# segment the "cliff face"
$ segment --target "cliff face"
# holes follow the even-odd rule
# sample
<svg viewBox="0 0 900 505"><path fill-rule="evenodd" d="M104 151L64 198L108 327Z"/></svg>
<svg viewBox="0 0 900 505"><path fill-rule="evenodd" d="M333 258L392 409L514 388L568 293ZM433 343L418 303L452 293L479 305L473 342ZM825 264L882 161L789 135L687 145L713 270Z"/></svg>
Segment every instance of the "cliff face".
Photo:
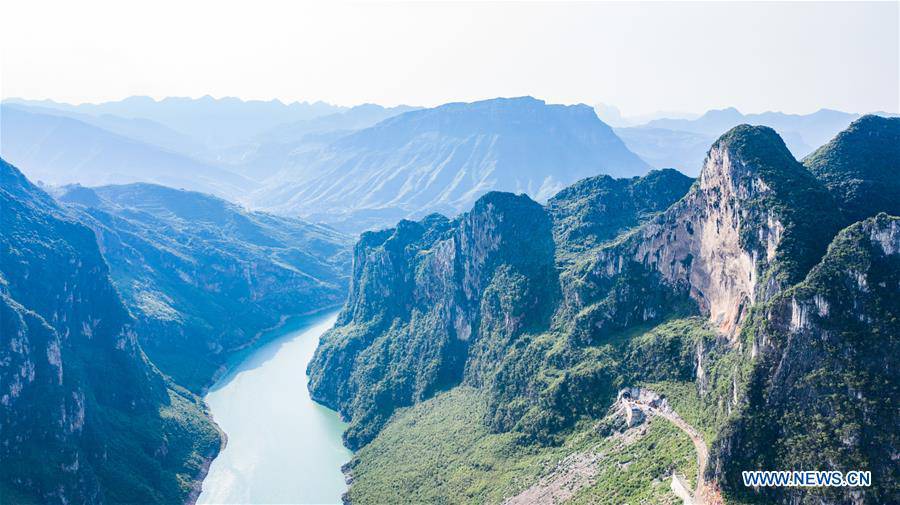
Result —
<svg viewBox="0 0 900 505"><path fill-rule="evenodd" d="M514 431L528 441L550 443L580 419L600 417L614 400L616 388L640 380L693 382L702 407L699 419L716 437L709 473L730 494L753 500L891 501L897 471L890 463L896 453L895 412L875 399L896 395L895 351L876 356L879 340L893 350L897 307L888 294L897 290L896 219L884 216L857 224L837 235L849 219L825 184L794 159L774 130L740 125L724 135L711 148L699 178L689 190L666 192L648 181L586 180L558 194L545 209L520 197L492 195L453 223L435 216L418 223L402 222L397 229L364 235L356 249L350 298L337 327L325 336L310 369L315 398L328 401L352 421L347 443L356 448L374 438L396 407L413 403L460 383L482 389L487 401L486 425L498 432ZM817 449L838 469L852 469L843 460L877 473L885 484L861 494L795 492L775 495L748 493L738 480L741 469L818 468ZM636 200L634 188L644 186L658 189L639 210L619 203ZM716 337L700 336L694 320L696 314L713 326ZM501 206L501 201L518 202L517 206Z"/></svg>
<svg viewBox="0 0 900 505"><path fill-rule="evenodd" d="M546 329L561 297L551 212L526 197L491 192L478 200L472 211L451 222L437 215L416 223L403 220L396 229L363 234L354 251L354 265L349 299L335 329L326 334L309 367L310 387L314 398L335 408L351 419L351 426L345 436L350 447L357 447L371 440L397 407L409 405L462 382L484 387L495 382L496 371L509 348L521 335ZM659 195L632 209L633 221L652 215L652 209L681 196L667 184L656 184ZM557 216L578 216L571 204L576 194L556 198L554 210ZM672 173L654 173L644 179L675 178ZM627 183L617 186L618 196L633 188ZM599 207L589 198L578 205Z"/></svg>
<svg viewBox="0 0 900 505"><path fill-rule="evenodd" d="M708 473L733 490L752 499L759 498L742 487L740 469L791 469L870 470L876 487L865 491L836 488L820 488L808 490L762 489L763 499L794 503L896 503L900 473L895 461L900 448L900 413L892 401L900 392L896 371L900 365L900 300L896 295L900 289L900 218L881 214L845 228L832 242L825 257L801 282L780 293L762 307L748 327L745 335L757 356L740 416L728 424L716 443Z"/></svg>
<svg viewBox="0 0 900 505"><path fill-rule="evenodd" d="M146 359L138 343L131 318L110 281L109 272L92 233L54 203L50 197L29 183L17 169L0 161L0 325L0 461L0 491L7 502L76 503L131 502L181 502L192 492L189 482L199 474L204 461L219 449L219 435L196 397L169 384Z"/></svg>
<svg viewBox="0 0 900 505"><path fill-rule="evenodd" d="M735 338L751 305L770 296L783 286L795 281L821 257L829 240L841 224L834 214L834 199L792 156L773 130L762 127L739 126L720 138L711 148L698 181L687 195L657 218L622 239L621 243L598 251L589 268L578 273L581 287L570 292L569 301L576 306L584 306L604 292L597 287L629 270L640 269L652 272L674 291L687 293L723 334ZM657 314L662 307L650 307L646 315Z"/></svg>
<svg viewBox="0 0 900 505"><path fill-rule="evenodd" d="M491 192L480 199L472 211L451 222L437 215L416 223L403 220L396 229L364 234L355 250L350 298L334 330L328 333L310 365L310 388L315 399L325 402L351 418L352 423L344 438L352 448L370 441L396 408L411 404L460 383L465 376L477 382L485 367L490 365L497 341L483 342L484 332L495 332L507 341L525 329L546 322L555 292L556 273L550 220L542 207L526 197Z"/></svg>

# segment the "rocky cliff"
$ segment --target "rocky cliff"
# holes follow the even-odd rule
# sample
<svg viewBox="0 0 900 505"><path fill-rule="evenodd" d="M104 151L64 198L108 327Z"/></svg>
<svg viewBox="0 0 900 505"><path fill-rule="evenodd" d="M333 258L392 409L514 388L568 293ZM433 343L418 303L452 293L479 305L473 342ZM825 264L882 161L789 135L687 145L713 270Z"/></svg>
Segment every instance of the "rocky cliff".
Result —
<svg viewBox="0 0 900 505"><path fill-rule="evenodd" d="M356 448L376 437L397 407L414 404L458 383L473 387L485 394L484 424L496 433L513 432L525 443L554 444L581 420L603 417L619 387L644 380L692 384L694 421L704 426L717 451L707 472L728 496L751 500L821 500L838 503L852 495L802 492L779 495L748 493L734 477L748 465L768 469L815 464L813 447L821 447L836 463L842 456L883 476L876 488L851 497L872 504L893 497L892 434L896 415L877 405L844 408L860 398L889 398L898 383L892 356L869 359L867 341L892 338L893 307L881 290L869 295L873 281L884 291L896 290L897 266L893 259L893 218L884 216L855 225L834 238L849 221L839 204L841 197L794 159L773 129L743 125L730 130L712 145L699 178L689 189L658 191L643 211L616 205L644 181L615 183L588 180L562 192L544 208L519 196L491 194L454 222L436 216L362 238L355 251L351 296L335 329L325 336L309 369L313 396L336 407L353 422L346 442ZM834 264L848 237L869 236L853 239L878 268L878 281L848 271L854 283L823 277L823 271L841 272ZM868 321L869 328L853 326L856 338L837 330L832 343L816 329L800 331L812 351L806 352L792 335L818 320L812 314ZM821 426L805 426L793 412L833 417ZM837 371L826 388L812 385L818 375L831 368ZM833 292L832 283L845 287L846 293ZM711 337L702 332L707 323L714 331ZM877 427L863 435L867 423Z"/></svg>
<svg viewBox="0 0 900 505"><path fill-rule="evenodd" d="M900 473L896 461L900 448L900 413L892 401L900 392L897 370L900 365L900 273L900 218L882 214L847 227L836 236L823 260L801 282L782 292L761 307L744 334L756 357L740 415L730 422L715 444L714 459L707 471L730 489L750 499L797 503L896 503ZM865 470L872 471L873 489L814 488L810 489L762 489L755 495L742 486L741 469L770 469Z"/></svg>
<svg viewBox="0 0 900 505"><path fill-rule="evenodd" d="M184 502L194 491L192 483L220 446L219 435L198 398L167 381L146 358L138 342L134 323L114 287L93 234L10 165L0 160L0 359L0 490L4 503L65 503Z"/></svg>
<svg viewBox="0 0 900 505"><path fill-rule="evenodd" d="M556 197L550 211L523 195L491 193L481 198L470 211L454 221L435 215L418 222L402 221L396 229L364 233L355 249L350 296L335 328L325 336L309 368L313 396L351 418L351 426L344 437L352 448L368 443L396 408L414 403L462 382L483 386L495 377L496 368L517 336L547 328L560 296L553 220L578 218L574 208L580 205L601 213L598 198L581 198L578 190ZM660 181L677 180L686 191L685 178L672 172L655 172L643 178L612 185L610 203L624 198L638 187L649 187L651 196L629 203L632 215L626 222L642 220L681 197L676 187ZM604 233L593 231L592 240L608 239L615 234L612 226Z"/></svg>
<svg viewBox="0 0 900 505"><path fill-rule="evenodd" d="M630 270L649 270L673 290L687 293L724 334L735 337L752 303L765 299L782 287L796 281L821 257L832 235L839 229L840 219L834 214L835 202L827 190L796 161L773 130L763 127L739 126L725 134L711 147L699 179L688 194L658 217L622 239L620 244L605 248L590 257L588 267L577 272L579 281L568 297L571 304L581 309L604 292L598 287ZM649 307L647 314L660 312L661 307Z"/></svg>

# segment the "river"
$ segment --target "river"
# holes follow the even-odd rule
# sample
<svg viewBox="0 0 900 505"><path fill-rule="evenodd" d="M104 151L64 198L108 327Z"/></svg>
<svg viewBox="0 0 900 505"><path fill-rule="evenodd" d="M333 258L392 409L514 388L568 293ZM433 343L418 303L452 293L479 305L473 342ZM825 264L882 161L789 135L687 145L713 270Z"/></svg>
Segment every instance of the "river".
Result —
<svg viewBox="0 0 900 505"><path fill-rule="evenodd" d="M268 337L269 341L242 358L231 371L212 387L205 398L215 420L228 437L227 446L212 463L198 500L199 504L317 504L340 503L340 496L347 489L340 467L350 459L351 453L341 444L341 435L346 427L336 413L312 401L307 390L306 366L312 357L320 336L334 324L337 313L332 313L297 319Z"/></svg>

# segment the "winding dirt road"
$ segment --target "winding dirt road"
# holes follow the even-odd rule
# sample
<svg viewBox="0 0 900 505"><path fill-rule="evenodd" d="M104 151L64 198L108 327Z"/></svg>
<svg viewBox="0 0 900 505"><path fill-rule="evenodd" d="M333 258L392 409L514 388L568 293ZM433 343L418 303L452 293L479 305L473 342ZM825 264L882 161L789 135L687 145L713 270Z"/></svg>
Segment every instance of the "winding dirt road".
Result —
<svg viewBox="0 0 900 505"><path fill-rule="evenodd" d="M701 433L673 411L656 392L634 388L645 401L628 396L619 398L618 403L620 408L625 409L637 408L646 416L654 416L663 418L672 423L689 437L694 445L697 456L698 469L695 488L692 492L683 478L677 475L672 476L672 491L688 505L720 505L724 503L714 483L705 479L704 472L709 456L708 449ZM580 490L592 484L598 470L598 464L607 455L595 449L572 454L558 463L556 468L537 482L517 495L506 499L503 505L561 504L572 498ZM618 435L614 435L618 440L617 450L629 445L646 433L648 423L639 423Z"/></svg>
<svg viewBox="0 0 900 505"><path fill-rule="evenodd" d="M621 401L626 408L636 407L647 415L654 415L668 420L686 434L691 440L696 450L698 469L696 480L696 484L691 501L693 505L719 505L724 502L714 483L706 480L704 472L708 459L708 449L701 433L685 421L675 412L667 408L661 409L651 404L633 400L622 397Z"/></svg>

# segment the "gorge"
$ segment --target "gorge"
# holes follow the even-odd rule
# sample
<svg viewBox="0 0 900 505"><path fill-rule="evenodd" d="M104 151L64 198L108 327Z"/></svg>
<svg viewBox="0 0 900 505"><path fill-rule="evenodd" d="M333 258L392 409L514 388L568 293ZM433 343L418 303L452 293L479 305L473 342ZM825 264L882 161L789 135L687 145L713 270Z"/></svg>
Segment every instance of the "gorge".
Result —
<svg viewBox="0 0 900 505"><path fill-rule="evenodd" d="M713 142L697 180L669 168L626 179L602 175L580 179L541 203L525 194L485 191L460 215L430 214L354 238L322 225L244 208L209 195L144 183L93 187L69 186L40 189L9 164L1 165L3 237L0 264L4 346L0 355L3 460L0 490L16 502L120 502L133 495L146 502L500 502L542 495L554 502L672 502L671 482L711 503L877 503L895 501L898 412L881 399L895 397L900 275L897 168L900 164L900 119L864 116L802 161L796 160L775 131L760 126L738 125ZM872 470L874 485L863 494L843 489L746 489L739 483L742 468L816 467L823 459L831 468ZM653 405L623 403L621 391L653 391ZM44 466L39 446L51 439L60 456ZM543 489L575 481L564 494Z"/></svg>

